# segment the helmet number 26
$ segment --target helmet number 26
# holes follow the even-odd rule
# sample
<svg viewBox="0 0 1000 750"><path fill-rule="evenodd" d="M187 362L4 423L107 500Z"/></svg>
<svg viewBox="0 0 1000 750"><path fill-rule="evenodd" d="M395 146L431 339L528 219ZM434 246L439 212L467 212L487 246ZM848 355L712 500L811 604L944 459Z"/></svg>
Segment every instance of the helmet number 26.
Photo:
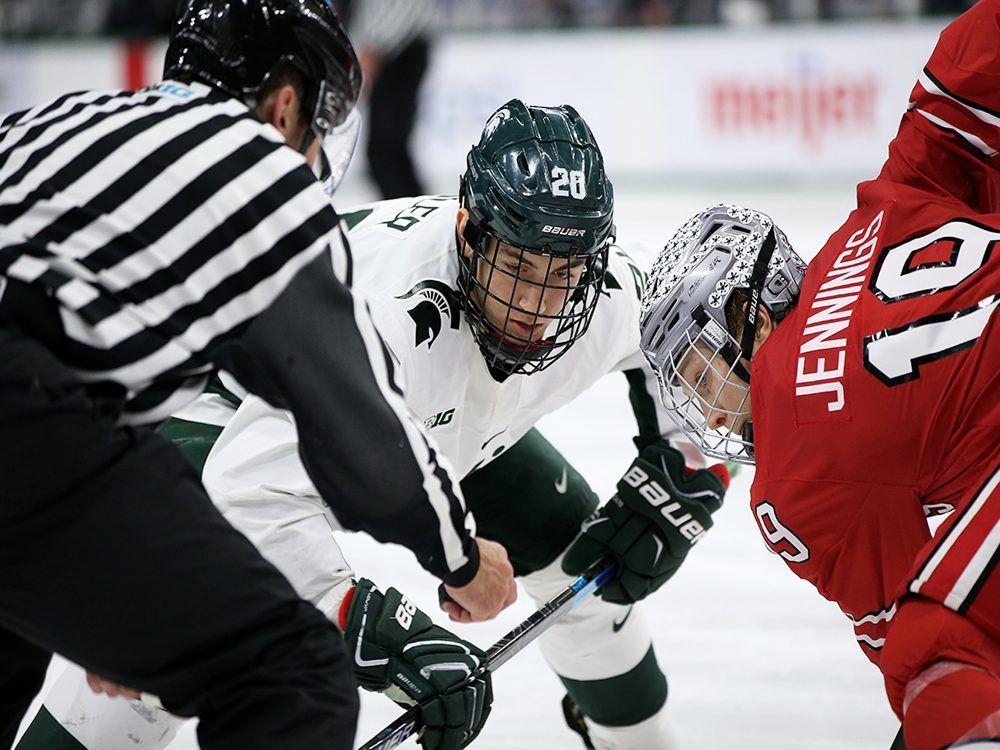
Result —
<svg viewBox="0 0 1000 750"><path fill-rule="evenodd" d="M557 166L552 169L551 194L556 197L572 197L578 200L586 199L586 186L583 170L569 170Z"/></svg>

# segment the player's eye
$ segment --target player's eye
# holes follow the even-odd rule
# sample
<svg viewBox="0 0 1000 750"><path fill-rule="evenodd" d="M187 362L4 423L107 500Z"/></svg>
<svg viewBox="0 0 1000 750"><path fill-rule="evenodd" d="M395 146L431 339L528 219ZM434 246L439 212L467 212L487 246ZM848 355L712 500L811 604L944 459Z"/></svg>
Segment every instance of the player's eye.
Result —
<svg viewBox="0 0 1000 750"><path fill-rule="evenodd" d="M708 394L707 377L709 368L706 366L699 371L694 382L694 391L705 398Z"/></svg>
<svg viewBox="0 0 1000 750"><path fill-rule="evenodd" d="M510 261L506 261L501 263L501 267L503 268L513 275L519 275L522 268L522 264Z"/></svg>

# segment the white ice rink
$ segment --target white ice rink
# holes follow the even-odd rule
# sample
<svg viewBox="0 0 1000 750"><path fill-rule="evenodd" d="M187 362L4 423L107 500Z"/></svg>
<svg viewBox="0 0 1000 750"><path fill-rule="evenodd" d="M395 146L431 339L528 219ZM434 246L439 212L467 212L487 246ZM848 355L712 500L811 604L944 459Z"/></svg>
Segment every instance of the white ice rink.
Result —
<svg viewBox="0 0 1000 750"><path fill-rule="evenodd" d="M766 549L748 509L748 492L753 473L746 469L733 481L725 507L716 514L714 527L674 578L642 606L653 629L657 655L668 676L674 722L683 748L727 750L887 750L898 727L884 696L880 675L857 648L849 621ZM693 213L714 202L742 202L770 213L802 255L809 259L853 208L853 184L758 189L747 185L732 188L676 186L667 191L619 190L617 216L620 240L661 244L669 233ZM529 647L496 674L494 712L474 747L478 750L579 749L583 744L564 727L558 704L564 692L535 647ZM588 479L602 497L607 498L634 453L630 439L634 429L623 376L611 376L574 403L540 423L541 430ZM398 586L428 612L436 612L436 583L420 570L406 549L378 545L362 535L346 535L343 544L356 569L384 586ZM532 610L524 597L493 623L454 627L460 634L485 648ZM397 715L397 707L379 695L364 695L358 737L359 744ZM181 750L194 749L193 732L188 726L174 746Z"/></svg>

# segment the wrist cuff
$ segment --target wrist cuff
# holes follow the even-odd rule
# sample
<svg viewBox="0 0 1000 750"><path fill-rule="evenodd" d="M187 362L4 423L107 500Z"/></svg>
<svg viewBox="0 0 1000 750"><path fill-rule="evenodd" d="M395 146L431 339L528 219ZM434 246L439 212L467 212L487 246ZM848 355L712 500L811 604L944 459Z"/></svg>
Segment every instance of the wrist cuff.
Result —
<svg viewBox="0 0 1000 750"><path fill-rule="evenodd" d="M463 566L440 577L443 583L455 587L460 587L469 584L475 577L478 572L480 563L479 548L474 538L470 536L467 543L464 551L468 560Z"/></svg>
<svg viewBox="0 0 1000 750"><path fill-rule="evenodd" d="M350 608L357 590L357 586L352 586L348 591L340 603L337 617L335 621L342 633L345 631Z"/></svg>

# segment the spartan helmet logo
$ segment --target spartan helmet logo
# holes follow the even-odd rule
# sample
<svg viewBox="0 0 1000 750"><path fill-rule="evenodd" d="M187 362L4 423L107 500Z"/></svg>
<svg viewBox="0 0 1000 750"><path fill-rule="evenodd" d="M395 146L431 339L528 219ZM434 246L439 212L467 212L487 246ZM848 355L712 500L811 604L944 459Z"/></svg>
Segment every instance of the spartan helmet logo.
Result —
<svg viewBox="0 0 1000 750"><path fill-rule="evenodd" d="M407 311L415 325L414 347L418 347L426 341L429 350L442 331L444 320L448 320L450 328L457 330L460 324L460 304L456 292L443 282L434 280L426 280L418 283L408 292L395 298L402 300L418 297L418 302Z"/></svg>
<svg viewBox="0 0 1000 750"><path fill-rule="evenodd" d="M490 137L502 123L510 118L510 112L505 108L503 108L494 113L485 126L482 138L485 139Z"/></svg>

